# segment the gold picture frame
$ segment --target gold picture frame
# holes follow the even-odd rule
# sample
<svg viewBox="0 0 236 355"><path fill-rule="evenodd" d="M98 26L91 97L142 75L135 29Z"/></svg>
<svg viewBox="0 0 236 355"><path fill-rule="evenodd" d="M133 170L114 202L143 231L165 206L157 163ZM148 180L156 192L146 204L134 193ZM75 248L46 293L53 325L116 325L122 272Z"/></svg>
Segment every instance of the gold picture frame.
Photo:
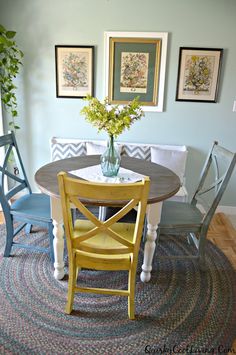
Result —
<svg viewBox="0 0 236 355"><path fill-rule="evenodd" d="M141 103L145 111L163 111L164 84L167 42L167 33L123 32L105 32L106 64L106 94L109 104L126 104L138 96Z"/></svg>

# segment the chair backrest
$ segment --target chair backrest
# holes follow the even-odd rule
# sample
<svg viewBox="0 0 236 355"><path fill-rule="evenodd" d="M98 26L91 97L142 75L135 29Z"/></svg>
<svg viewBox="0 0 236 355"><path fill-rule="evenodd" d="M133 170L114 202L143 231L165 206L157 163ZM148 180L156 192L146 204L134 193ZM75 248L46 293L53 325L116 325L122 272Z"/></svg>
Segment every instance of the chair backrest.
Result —
<svg viewBox="0 0 236 355"><path fill-rule="evenodd" d="M135 253L133 254L138 255L139 245L141 239L149 189L150 181L148 177L139 182L127 184L118 184L98 183L90 182L69 177L66 173L62 172L58 174L58 181L62 204L64 224L67 240L68 251L70 251L84 241L89 239L102 232L120 243L120 248L112 252L114 254ZM120 233L112 231L112 226L136 206L138 207L136 222L132 241L127 241ZM101 221L88 210L83 202L83 199L100 206L108 204L115 205L124 201L124 206L114 215L106 221ZM71 214L71 203L95 226L90 231L76 238L73 235L73 226ZM109 254L106 248L102 249L102 245L98 253L105 254Z"/></svg>
<svg viewBox="0 0 236 355"><path fill-rule="evenodd" d="M0 165L0 202L2 206L4 212L10 208L8 201L18 193L26 188L28 189L29 193L31 193L31 189L27 178L23 164L17 144L14 133L12 132L6 135L0 136L0 147L4 147L5 151L4 157Z"/></svg>
<svg viewBox="0 0 236 355"><path fill-rule="evenodd" d="M236 162L236 153L233 153L226 149L218 145L218 142L214 142L212 147L209 152L200 176L200 180L197 188L193 196L191 203L192 205L196 205L198 203L204 208L205 216L203 222L208 225L210 222L221 199L226 188L235 166Z"/></svg>

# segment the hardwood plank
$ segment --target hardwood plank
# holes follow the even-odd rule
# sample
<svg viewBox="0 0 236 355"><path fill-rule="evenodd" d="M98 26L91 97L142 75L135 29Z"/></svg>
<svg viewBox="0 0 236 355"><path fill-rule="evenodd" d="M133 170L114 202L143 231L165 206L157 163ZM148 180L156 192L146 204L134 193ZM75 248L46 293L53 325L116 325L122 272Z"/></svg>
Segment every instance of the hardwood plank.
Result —
<svg viewBox="0 0 236 355"><path fill-rule="evenodd" d="M6 223L5 222L5 221L4 217L3 212L0 211L0 224Z"/></svg>

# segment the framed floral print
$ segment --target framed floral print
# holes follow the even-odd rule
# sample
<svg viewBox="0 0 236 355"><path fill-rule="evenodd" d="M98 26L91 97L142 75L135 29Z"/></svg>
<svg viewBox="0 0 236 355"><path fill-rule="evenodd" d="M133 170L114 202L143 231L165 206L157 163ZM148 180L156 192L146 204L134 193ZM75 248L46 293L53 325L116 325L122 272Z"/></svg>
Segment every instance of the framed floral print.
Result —
<svg viewBox="0 0 236 355"><path fill-rule="evenodd" d="M210 102L214 103L217 102L217 98L221 65L222 61L223 49L180 47L178 73L176 95L176 101L187 101Z"/></svg>
<svg viewBox="0 0 236 355"><path fill-rule="evenodd" d="M94 89L94 46L82 46L56 45L55 48L56 72L56 96L60 98L84 98L88 93L93 97Z"/></svg>
<svg viewBox="0 0 236 355"><path fill-rule="evenodd" d="M105 32L106 84L106 94L109 104L126 104L138 96L144 111L163 111L164 87L165 72L167 45L167 33L151 32Z"/></svg>

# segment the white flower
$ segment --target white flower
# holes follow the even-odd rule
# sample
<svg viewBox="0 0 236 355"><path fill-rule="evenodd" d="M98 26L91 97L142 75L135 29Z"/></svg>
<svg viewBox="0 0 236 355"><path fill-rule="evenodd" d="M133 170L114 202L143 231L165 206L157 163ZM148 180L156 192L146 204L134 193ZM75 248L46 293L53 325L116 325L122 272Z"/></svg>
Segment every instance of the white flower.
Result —
<svg viewBox="0 0 236 355"><path fill-rule="evenodd" d="M141 108L140 108L136 109L137 116L138 115L142 114L142 112Z"/></svg>
<svg viewBox="0 0 236 355"><path fill-rule="evenodd" d="M106 111L109 112L112 110L112 109L111 105L106 105Z"/></svg>

